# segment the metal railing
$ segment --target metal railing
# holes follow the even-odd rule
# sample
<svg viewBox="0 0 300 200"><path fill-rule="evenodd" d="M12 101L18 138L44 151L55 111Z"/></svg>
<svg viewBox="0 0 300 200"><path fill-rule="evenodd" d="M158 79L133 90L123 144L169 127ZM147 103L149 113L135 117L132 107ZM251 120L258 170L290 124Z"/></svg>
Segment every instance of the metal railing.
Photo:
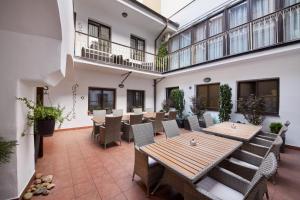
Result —
<svg viewBox="0 0 300 200"><path fill-rule="evenodd" d="M101 63L108 64L112 64L121 67L160 73L167 71L167 57L159 57L151 53L135 49L128 46L117 43L99 38L88 35L88 34L77 31L75 33L75 56L90 60Z"/></svg>
<svg viewBox="0 0 300 200"><path fill-rule="evenodd" d="M238 26L226 31L197 42L176 51L170 53L164 57L159 57L154 54L132 48L128 46L90 36L84 33L76 31L75 38L75 56L99 62L112 64L127 68L149 71L157 73L162 73L174 70L217 60L224 58L242 54L275 46L282 44L300 40L300 3L269 14Z"/></svg>

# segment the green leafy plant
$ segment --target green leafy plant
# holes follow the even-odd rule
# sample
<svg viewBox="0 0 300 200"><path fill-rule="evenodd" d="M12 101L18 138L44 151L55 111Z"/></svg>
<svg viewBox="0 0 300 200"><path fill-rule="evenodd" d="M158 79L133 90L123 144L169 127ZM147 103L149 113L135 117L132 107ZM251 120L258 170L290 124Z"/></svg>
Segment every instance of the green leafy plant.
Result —
<svg viewBox="0 0 300 200"><path fill-rule="evenodd" d="M162 43L159 48L158 53L156 57L156 70L161 71L161 69L163 69L168 66L168 60L165 58L168 54L167 45L166 43Z"/></svg>
<svg viewBox="0 0 300 200"><path fill-rule="evenodd" d="M203 119L203 114L204 114L206 110L205 108L205 104L200 100L202 99L197 98L194 96L190 98L192 105L190 106L191 112L195 115L197 115L198 119Z"/></svg>
<svg viewBox="0 0 300 200"><path fill-rule="evenodd" d="M63 116L63 112L65 109L65 107L61 107L59 104L57 107L47 107L40 105L42 104L37 104L31 100L28 99L24 97L22 98L18 98L16 99L24 103L28 109L29 110L27 114L27 128L33 127L32 126L35 121L42 120L54 120L57 122L59 122L59 127L61 126L65 119L69 120L70 121L69 117L71 113L70 111L66 116ZM23 132L23 136L24 135L27 129Z"/></svg>
<svg viewBox="0 0 300 200"><path fill-rule="evenodd" d="M269 127L271 132L274 133L278 134L280 130L283 126L284 125L280 122L272 122Z"/></svg>
<svg viewBox="0 0 300 200"><path fill-rule="evenodd" d="M247 121L252 124L257 125L261 125L264 119L265 103L263 99L257 97L252 94L247 98L240 98L238 101L238 106L239 112L241 112Z"/></svg>
<svg viewBox="0 0 300 200"><path fill-rule="evenodd" d="M183 116L183 112L185 108L185 105L184 94L183 90L178 89L174 89L171 91L170 98L171 100L173 105L178 112L179 118L183 119L182 118Z"/></svg>
<svg viewBox="0 0 300 200"><path fill-rule="evenodd" d="M5 141L4 138L0 137L0 165L1 165L5 163L9 162L11 154L14 152L15 147L17 144L17 142L15 141Z"/></svg>
<svg viewBox="0 0 300 200"><path fill-rule="evenodd" d="M230 116L232 109L233 106L231 98L232 98L232 88L227 84L225 84L220 86L220 96L219 103L220 107L219 112L219 118L220 122L229 121L231 117Z"/></svg>

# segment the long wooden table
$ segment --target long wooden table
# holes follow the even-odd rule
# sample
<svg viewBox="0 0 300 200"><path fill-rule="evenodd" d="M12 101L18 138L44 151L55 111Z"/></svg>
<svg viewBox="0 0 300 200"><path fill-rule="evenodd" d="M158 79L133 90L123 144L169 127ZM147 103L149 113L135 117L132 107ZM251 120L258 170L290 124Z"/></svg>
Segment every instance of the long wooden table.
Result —
<svg viewBox="0 0 300 200"><path fill-rule="evenodd" d="M162 141L144 146L140 148L140 150L157 161L164 166L169 170L178 175L185 180L194 183L207 173L207 172L218 164L232 153L242 145L241 142L220 137L199 132L192 132L190 133L182 134L173 138ZM197 141L197 146L191 146L189 142L193 139Z"/></svg>
<svg viewBox="0 0 300 200"><path fill-rule="evenodd" d="M241 141L246 142L252 139L262 128L262 126L257 126L249 124L245 124L228 122L224 122L222 123L216 124L207 128L202 129L203 131L211 133L219 136L237 140Z"/></svg>

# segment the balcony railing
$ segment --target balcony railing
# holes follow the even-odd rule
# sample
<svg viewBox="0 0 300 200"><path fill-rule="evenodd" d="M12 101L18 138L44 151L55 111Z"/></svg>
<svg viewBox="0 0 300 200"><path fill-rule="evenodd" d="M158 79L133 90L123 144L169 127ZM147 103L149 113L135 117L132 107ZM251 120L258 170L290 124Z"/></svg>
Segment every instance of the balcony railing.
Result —
<svg viewBox="0 0 300 200"><path fill-rule="evenodd" d="M80 57L98 62L113 64L122 67L148 71L158 73L162 73L214 61L234 56L274 47L298 41L300 41L300 2L294 5L238 26L226 31L197 42L171 53L164 57L158 57L157 55L134 49L125 45L93 37L81 32L76 32L75 45L75 55Z"/></svg>
<svg viewBox="0 0 300 200"><path fill-rule="evenodd" d="M75 56L90 60L101 63L108 64L112 64L120 67L153 72L157 73L161 73L167 71L166 67L168 66L167 61L167 57L159 57L154 54L132 48L125 45L119 44L114 42L91 36L81 32L76 31L75 36Z"/></svg>

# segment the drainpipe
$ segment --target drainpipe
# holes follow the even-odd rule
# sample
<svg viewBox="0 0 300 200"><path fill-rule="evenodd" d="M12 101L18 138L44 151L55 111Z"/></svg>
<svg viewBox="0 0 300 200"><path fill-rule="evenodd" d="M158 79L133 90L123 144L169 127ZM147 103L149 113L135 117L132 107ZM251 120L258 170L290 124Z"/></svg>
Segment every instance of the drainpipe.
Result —
<svg viewBox="0 0 300 200"><path fill-rule="evenodd" d="M157 92L156 93L157 87L156 88L157 84L156 82L157 82L155 78L154 80L154 86L153 84L154 90L154 112L156 112L156 94Z"/></svg>

